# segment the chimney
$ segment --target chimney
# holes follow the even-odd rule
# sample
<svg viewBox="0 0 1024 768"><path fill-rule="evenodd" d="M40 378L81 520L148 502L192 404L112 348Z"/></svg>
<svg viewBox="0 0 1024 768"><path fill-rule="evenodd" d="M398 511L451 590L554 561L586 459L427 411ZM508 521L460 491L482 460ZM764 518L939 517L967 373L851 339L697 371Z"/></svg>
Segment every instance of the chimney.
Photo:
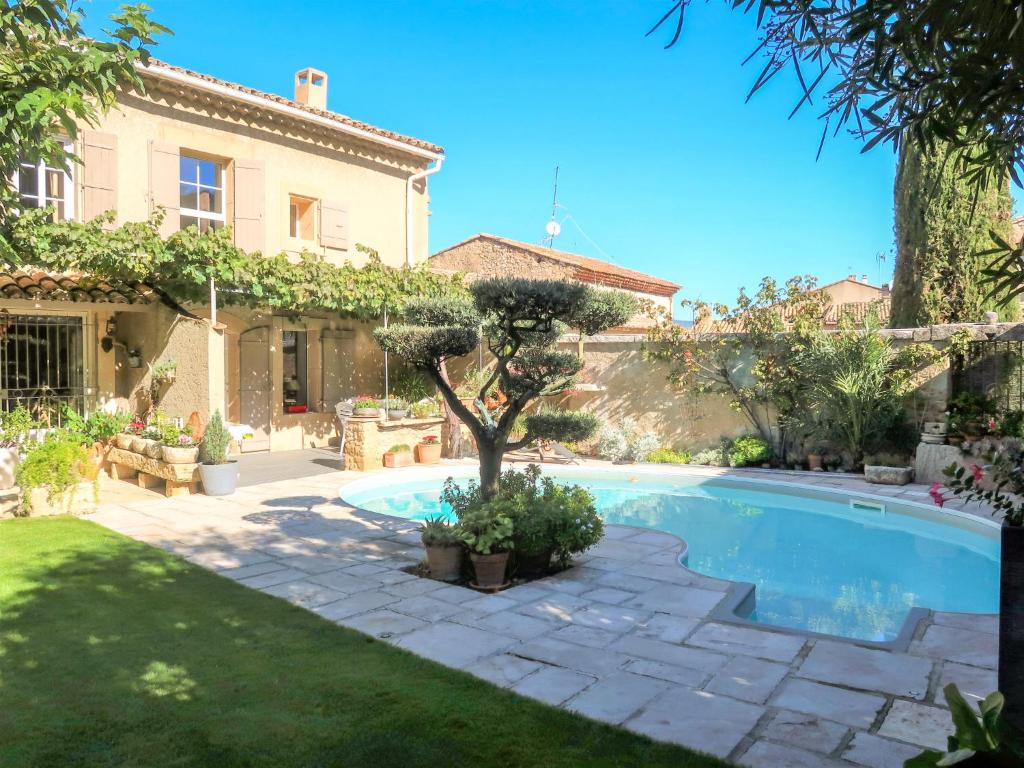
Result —
<svg viewBox="0 0 1024 768"><path fill-rule="evenodd" d="M296 73L295 78L295 101L301 104L325 111L327 110L327 74L312 68L306 68Z"/></svg>
<svg viewBox="0 0 1024 768"><path fill-rule="evenodd" d="M870 283L869 282L869 276L865 274L861 276L861 281L866 284Z"/></svg>

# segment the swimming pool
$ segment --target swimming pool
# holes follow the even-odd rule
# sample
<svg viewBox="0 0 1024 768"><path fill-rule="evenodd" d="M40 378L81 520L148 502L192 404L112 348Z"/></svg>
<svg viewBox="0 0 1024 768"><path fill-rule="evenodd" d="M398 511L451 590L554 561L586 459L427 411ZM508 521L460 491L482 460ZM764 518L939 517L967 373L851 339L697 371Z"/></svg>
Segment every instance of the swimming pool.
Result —
<svg viewBox="0 0 1024 768"><path fill-rule="evenodd" d="M544 473L587 487L595 496L599 512L608 523L638 526L671 533L687 541L686 566L702 574L755 585L755 608L742 618L762 623L862 640L885 642L897 638L912 607L954 612L995 613L998 609L999 529L985 521L941 512L937 508L812 489L806 486L696 475L650 467L602 469L558 467ZM341 490L345 502L371 511L416 520L438 513L451 514L438 499L445 476L468 480L476 476L474 467L433 470L412 470L359 481Z"/></svg>

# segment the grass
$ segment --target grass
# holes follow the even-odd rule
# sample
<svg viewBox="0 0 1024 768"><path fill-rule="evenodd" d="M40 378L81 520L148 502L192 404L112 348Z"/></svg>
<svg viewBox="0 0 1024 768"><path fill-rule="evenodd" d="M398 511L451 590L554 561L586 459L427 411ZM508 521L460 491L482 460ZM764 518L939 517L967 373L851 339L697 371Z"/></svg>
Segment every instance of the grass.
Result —
<svg viewBox="0 0 1024 768"><path fill-rule="evenodd" d="M91 523L68 517L0 521L0 764L5 768L28 766L271 766L275 768L345 766L445 767L532 766L663 766L701 768L726 765L712 758L627 733L522 698L331 623L283 601L262 594Z"/></svg>

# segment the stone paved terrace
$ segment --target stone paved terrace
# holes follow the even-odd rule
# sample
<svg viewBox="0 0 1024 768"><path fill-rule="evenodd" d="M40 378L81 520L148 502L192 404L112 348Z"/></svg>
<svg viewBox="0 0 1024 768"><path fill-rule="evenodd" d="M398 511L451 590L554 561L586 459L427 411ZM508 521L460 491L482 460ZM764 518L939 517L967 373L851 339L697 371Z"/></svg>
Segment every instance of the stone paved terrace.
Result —
<svg viewBox="0 0 1024 768"><path fill-rule="evenodd" d="M555 576L491 596L411 575L402 570L423 558L415 523L352 509L338 500L338 487L365 474L338 472L242 488L233 497L129 498L107 504L89 518L251 587L305 607L325 618L530 697L641 733L728 758L743 766L845 766L896 767L923 747L944 747L950 717L942 707L941 687L952 680L970 695L983 696L996 688L996 616L932 613L919 626L907 653L714 620L710 615L730 584L700 576L678 564L682 543L667 533L610 525L601 544L577 560L576 566ZM706 474L728 474L868 492L915 501L928 501L926 486L874 487L854 477L825 474L735 470L702 470Z"/></svg>

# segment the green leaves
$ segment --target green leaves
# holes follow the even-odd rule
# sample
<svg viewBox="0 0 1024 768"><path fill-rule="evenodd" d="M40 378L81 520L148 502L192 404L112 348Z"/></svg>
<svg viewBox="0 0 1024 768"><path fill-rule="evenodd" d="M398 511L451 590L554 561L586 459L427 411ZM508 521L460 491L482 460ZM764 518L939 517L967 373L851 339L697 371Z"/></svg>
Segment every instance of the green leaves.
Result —
<svg viewBox="0 0 1024 768"><path fill-rule="evenodd" d="M964 699L955 684L949 684L943 690L950 709L955 731L948 739L948 750L944 753L927 751L905 762L905 768L941 768L968 763L981 765L1004 766L1024 764L1024 734L1002 718L1002 710L1005 702L1002 694L995 692L986 697L979 705L977 714Z"/></svg>
<svg viewBox="0 0 1024 768"><path fill-rule="evenodd" d="M148 18L150 10L146 5L124 6L110 18L113 26L105 32L107 40L91 38L84 33L81 14L69 0L16 0L0 3L0 137L0 178L10 178L22 157L46 161L50 166L66 168L78 159L65 148L64 139L76 140L79 124L95 125L102 114L112 106L120 89L143 88L136 64L149 61L149 49L160 35L171 31ZM21 209L20 199L5 185L0 185L0 231L10 224L12 215Z"/></svg>
<svg viewBox="0 0 1024 768"><path fill-rule="evenodd" d="M551 440L561 440L575 442L586 440L595 434L600 425L600 420L593 414L581 411L551 410L525 416L527 435L534 439Z"/></svg>

